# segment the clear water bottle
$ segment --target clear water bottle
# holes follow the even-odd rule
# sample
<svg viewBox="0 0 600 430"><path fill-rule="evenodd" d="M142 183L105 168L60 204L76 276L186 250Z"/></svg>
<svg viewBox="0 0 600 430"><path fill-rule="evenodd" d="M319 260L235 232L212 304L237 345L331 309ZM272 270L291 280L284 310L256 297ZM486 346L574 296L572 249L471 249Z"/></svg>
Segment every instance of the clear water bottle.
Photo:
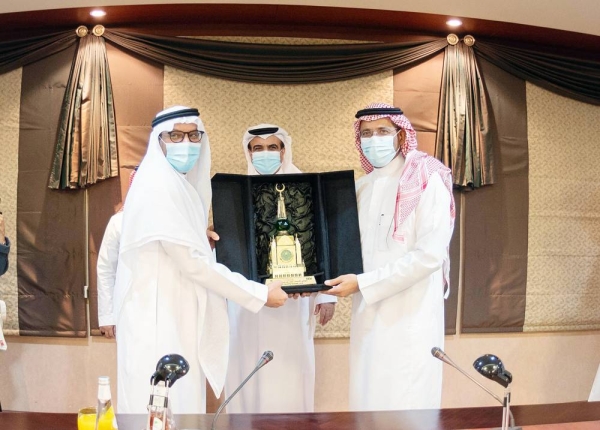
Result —
<svg viewBox="0 0 600 430"><path fill-rule="evenodd" d="M150 401L148 407L148 416L146 430L172 430L173 428L170 416L170 412L168 400L168 392L169 390L164 381L159 381L152 389L152 393L150 397Z"/></svg>
<svg viewBox="0 0 600 430"><path fill-rule="evenodd" d="M113 430L118 429L111 397L110 378L105 376L98 377L98 394L95 430Z"/></svg>

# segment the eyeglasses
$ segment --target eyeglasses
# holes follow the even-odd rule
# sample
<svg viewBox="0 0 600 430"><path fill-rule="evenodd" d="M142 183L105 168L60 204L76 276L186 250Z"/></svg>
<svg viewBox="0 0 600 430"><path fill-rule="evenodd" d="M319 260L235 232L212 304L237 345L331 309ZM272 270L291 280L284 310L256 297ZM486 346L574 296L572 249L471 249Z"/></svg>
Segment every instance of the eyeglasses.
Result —
<svg viewBox="0 0 600 430"><path fill-rule="evenodd" d="M382 127L375 129L365 129L360 131L360 138L370 138L374 135L383 137L388 136L394 136L399 133L402 129L396 129L392 127Z"/></svg>
<svg viewBox="0 0 600 430"><path fill-rule="evenodd" d="M173 131L165 131L160 134L160 137L164 142L167 137L172 143L179 143L183 141L185 136L187 136L190 142L196 143L201 141L202 137L203 137L204 133L203 131L196 130L188 132L184 132L175 130Z"/></svg>

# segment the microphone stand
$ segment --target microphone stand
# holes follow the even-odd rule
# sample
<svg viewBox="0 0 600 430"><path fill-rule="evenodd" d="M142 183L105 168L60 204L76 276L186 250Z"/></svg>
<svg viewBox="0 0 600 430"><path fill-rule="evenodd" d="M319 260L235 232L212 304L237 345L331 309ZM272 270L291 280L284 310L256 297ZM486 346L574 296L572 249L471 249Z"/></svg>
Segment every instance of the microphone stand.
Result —
<svg viewBox="0 0 600 430"><path fill-rule="evenodd" d="M509 430L508 426L510 421L511 428L515 427L514 423L514 419L510 410L510 395L511 397L510 383L505 389L504 396L503 407L502 430Z"/></svg>
<svg viewBox="0 0 600 430"><path fill-rule="evenodd" d="M515 426L514 416L510 410L510 384L505 388L504 399L502 399L480 383L474 378L457 365L439 348L436 347L431 350L433 356L443 362L449 365L457 370L485 391L495 399L503 406L502 425L501 430L522 430L522 428Z"/></svg>
<svg viewBox="0 0 600 430"><path fill-rule="evenodd" d="M218 409L213 418L211 426L211 430L215 430L215 425L218 418L222 411L225 407L230 401L243 387L251 378L256 372L273 359L273 353L270 351L265 351L256 366L253 370L243 381L237 388L224 402Z"/></svg>

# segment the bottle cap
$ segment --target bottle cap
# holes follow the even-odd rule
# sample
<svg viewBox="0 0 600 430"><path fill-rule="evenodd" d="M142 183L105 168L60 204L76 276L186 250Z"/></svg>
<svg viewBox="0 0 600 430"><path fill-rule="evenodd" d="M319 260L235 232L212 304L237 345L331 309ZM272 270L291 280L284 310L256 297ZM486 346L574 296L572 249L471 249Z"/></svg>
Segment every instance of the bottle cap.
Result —
<svg viewBox="0 0 600 430"><path fill-rule="evenodd" d="M98 379L98 383L101 384L109 384L110 382L110 378L107 376L100 376Z"/></svg>

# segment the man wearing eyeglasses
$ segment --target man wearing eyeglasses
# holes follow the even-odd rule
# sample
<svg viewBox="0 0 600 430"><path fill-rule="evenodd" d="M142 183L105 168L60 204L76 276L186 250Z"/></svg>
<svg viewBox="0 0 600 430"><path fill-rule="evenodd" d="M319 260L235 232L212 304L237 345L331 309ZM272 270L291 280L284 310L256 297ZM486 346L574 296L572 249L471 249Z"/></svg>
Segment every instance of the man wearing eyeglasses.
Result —
<svg viewBox="0 0 600 430"><path fill-rule="evenodd" d="M146 155L140 165L125 202L114 296L114 313L116 324L118 370L118 410L122 413L145 413L149 392L148 381L161 357L168 354L180 354L190 362L190 371L169 390L169 403L175 413L204 413L206 409L205 380L209 383L218 398L223 388L228 360L229 332L226 300L233 301L255 313L264 306L279 307L288 299L279 282L268 286L250 281L216 262L206 234L211 193L210 176L210 144L197 109L177 105L161 112L155 117Z"/></svg>
<svg viewBox="0 0 600 430"><path fill-rule="evenodd" d="M362 167L368 174L356 182L364 273L343 275L325 282L333 287L328 293L338 296L353 295L350 350L350 409L361 410L436 409L441 405L442 363L431 356L431 347L444 345L444 300L448 292L449 258L448 249L453 230L455 209L452 194L452 178L450 170L435 158L417 150L416 132L400 108L376 102L357 112L355 124L355 140Z"/></svg>
<svg viewBox="0 0 600 430"><path fill-rule="evenodd" d="M226 394L232 393L254 366L253 357L258 357L266 349L272 350L277 359L254 376L227 406L229 413L275 413L314 412L315 370L314 334L316 314L320 324L326 325L333 316L337 298L319 294L287 301L283 307L275 310L267 309L254 315L231 301L228 307L231 325L231 339L230 362L226 384ZM288 174L301 172L292 162L292 138L286 130L274 124L260 124L249 128L243 135L242 145L248 165L248 175Z"/></svg>

